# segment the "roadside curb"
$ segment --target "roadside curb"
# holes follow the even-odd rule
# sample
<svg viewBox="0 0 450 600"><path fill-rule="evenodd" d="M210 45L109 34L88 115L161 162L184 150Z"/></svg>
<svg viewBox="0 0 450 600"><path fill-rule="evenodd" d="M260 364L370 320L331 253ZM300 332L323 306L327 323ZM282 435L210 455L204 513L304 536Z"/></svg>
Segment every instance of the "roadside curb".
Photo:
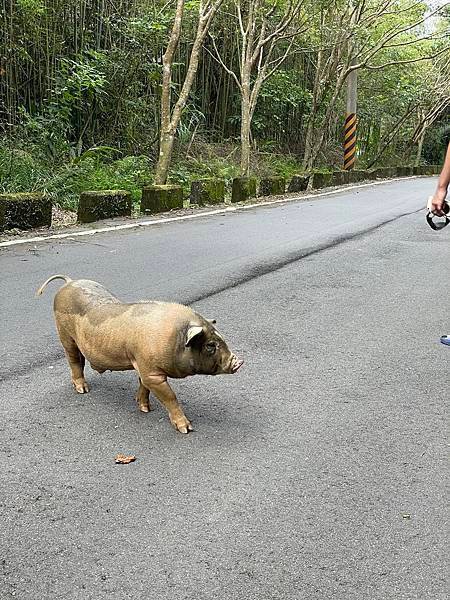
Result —
<svg viewBox="0 0 450 600"><path fill-rule="evenodd" d="M32 243L34 244L54 240L67 239L79 237L93 236L97 234L132 229L136 229L169 223L184 221L255 208L265 206L316 199L330 196L351 190L386 184L392 182L419 178L424 176L415 176L399 177L386 180L374 181L353 185L340 186L334 189L290 197L285 197L272 200L253 202L248 202L245 204L237 204L224 208L208 211L204 211L194 214L172 217L166 217L149 220L139 220L129 223L69 232L65 232L48 235L21 238L0 242L0 248L3 248Z"/></svg>

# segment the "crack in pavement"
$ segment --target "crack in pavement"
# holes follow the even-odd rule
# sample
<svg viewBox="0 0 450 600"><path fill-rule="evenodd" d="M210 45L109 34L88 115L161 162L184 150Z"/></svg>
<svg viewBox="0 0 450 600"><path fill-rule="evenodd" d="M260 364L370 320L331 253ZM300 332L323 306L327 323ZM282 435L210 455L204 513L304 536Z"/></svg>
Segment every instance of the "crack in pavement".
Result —
<svg viewBox="0 0 450 600"><path fill-rule="evenodd" d="M252 280L277 271L289 265L321 252L332 249L338 246L373 233L385 226L390 224L400 219L423 211L425 209L421 208L416 210L401 214L368 228L351 234L340 236L316 245L308 247L296 252L292 252L283 257L278 260L261 262L249 270L244 274L233 279L230 279L223 284L206 293L191 297L185 303L190 305L212 297L223 292L240 286Z"/></svg>

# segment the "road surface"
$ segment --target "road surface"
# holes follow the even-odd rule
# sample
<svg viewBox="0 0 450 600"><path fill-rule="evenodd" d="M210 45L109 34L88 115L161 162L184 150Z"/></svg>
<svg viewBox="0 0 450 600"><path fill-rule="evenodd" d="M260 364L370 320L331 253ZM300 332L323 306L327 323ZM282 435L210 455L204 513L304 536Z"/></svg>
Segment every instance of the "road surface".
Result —
<svg viewBox="0 0 450 600"><path fill-rule="evenodd" d="M428 177L345 190L335 195L142 228L0 249L0 343L0 600L125 600L446 600L446 520L444 460L448 445L448 366L450 350L439 344L439 335L450 332L449 297L450 228L437 233L427 228L422 209L436 182ZM134 399L136 380L134 373L87 373L91 394L75 395L53 324L51 304L58 282L51 284L42 298L34 299L35 289L50 275L59 272L98 280L124 300L155 298L191 303L205 316L217 319L218 328L246 364L235 376L192 378L173 384L196 431L186 437L173 431L160 404L148 415L138 412ZM138 456L131 465L116 465L113 458L118 451Z"/></svg>

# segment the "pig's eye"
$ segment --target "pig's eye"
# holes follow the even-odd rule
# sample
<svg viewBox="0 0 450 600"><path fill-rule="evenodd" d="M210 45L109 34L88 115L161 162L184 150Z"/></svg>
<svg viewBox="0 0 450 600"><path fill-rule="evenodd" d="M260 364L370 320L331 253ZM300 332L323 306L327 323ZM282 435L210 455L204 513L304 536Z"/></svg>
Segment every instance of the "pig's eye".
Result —
<svg viewBox="0 0 450 600"><path fill-rule="evenodd" d="M206 351L211 354L215 353L216 349L216 343L214 342L208 342L205 346Z"/></svg>

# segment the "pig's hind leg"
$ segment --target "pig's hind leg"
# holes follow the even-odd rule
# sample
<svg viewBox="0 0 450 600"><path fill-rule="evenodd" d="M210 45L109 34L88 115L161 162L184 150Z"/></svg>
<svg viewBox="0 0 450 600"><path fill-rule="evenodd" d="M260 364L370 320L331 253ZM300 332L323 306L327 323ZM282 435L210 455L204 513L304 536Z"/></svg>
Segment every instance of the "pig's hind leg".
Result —
<svg viewBox="0 0 450 600"><path fill-rule="evenodd" d="M60 339L65 351L66 356L71 372L72 382L76 391L81 394L89 392L89 388L84 377L85 356L80 351L72 338L60 331Z"/></svg>
<svg viewBox="0 0 450 600"><path fill-rule="evenodd" d="M141 412L147 413L153 409L149 402L149 390L143 384L141 379L139 377L139 387L136 394L136 400L138 404L138 407Z"/></svg>

